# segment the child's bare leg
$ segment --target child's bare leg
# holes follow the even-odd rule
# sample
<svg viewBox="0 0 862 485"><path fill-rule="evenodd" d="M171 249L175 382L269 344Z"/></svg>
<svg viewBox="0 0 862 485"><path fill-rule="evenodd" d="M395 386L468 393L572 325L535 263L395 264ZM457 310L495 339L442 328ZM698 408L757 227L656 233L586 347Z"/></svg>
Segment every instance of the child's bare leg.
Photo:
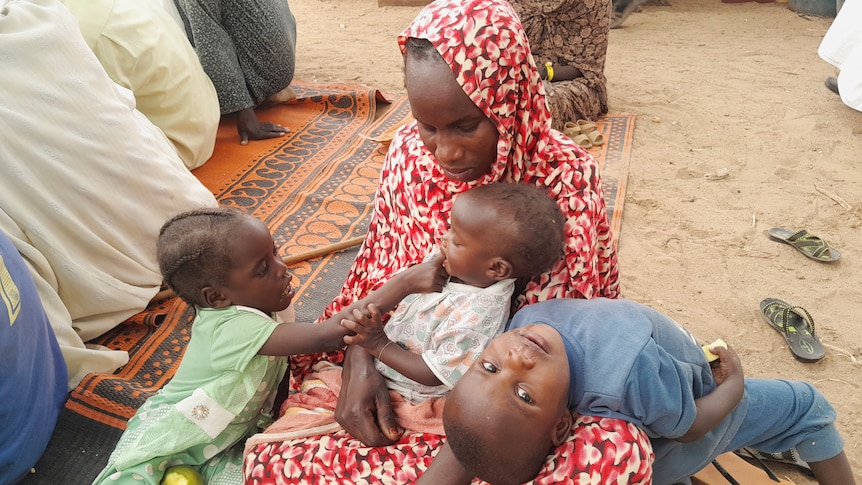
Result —
<svg viewBox="0 0 862 485"><path fill-rule="evenodd" d="M855 485L856 483L848 459L843 451L832 458L817 462L807 462L811 470L814 474L819 484L824 485Z"/></svg>

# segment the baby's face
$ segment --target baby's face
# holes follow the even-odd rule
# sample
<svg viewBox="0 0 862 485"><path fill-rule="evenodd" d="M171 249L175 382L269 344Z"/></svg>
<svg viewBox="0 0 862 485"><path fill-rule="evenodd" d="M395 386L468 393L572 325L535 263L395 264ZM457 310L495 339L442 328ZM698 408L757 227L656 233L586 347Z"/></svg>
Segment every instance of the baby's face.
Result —
<svg viewBox="0 0 862 485"><path fill-rule="evenodd" d="M537 429L544 429L557 419L562 411L567 410L569 383L569 365L562 337L552 327L542 324L536 324L509 331L495 338L459 382L457 386L468 390L472 394L499 407L509 408L512 418L523 417L512 420L529 423Z"/></svg>
<svg viewBox="0 0 862 485"><path fill-rule="evenodd" d="M489 241L488 235L494 233L487 228L493 223L486 211L476 205L472 200L463 194L456 199L450 214L450 230L441 238L440 251L445 258L443 265L449 275L466 284L478 287L488 287L496 281L489 272L495 259L500 258L497 241Z"/></svg>
<svg viewBox="0 0 862 485"><path fill-rule="evenodd" d="M234 305L248 306L269 313L283 310L289 306L295 294L291 284L292 278L278 253L278 249L267 227L259 220L249 217L237 232L232 255L233 264L227 287L221 289Z"/></svg>

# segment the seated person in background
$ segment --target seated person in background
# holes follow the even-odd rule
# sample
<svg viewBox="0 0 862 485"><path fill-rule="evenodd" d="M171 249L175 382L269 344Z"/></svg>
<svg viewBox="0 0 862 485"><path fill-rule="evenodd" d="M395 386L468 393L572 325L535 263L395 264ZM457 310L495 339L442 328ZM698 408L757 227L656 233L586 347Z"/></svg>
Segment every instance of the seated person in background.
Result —
<svg viewBox="0 0 862 485"><path fill-rule="evenodd" d="M359 345L377 358L376 368L387 380L387 386L413 402L445 395L469 367L490 340L499 333L508 321L516 279L527 280L546 271L562 257L564 242L563 217L555 202L540 188L524 184L499 183L476 187L458 196L453 205L449 230L442 238L438 248L443 257L442 263L450 278L441 292L409 296L398 305L384 328L379 308L370 307L364 312L356 310L354 320L346 320L343 324L357 335L344 337L346 343Z"/></svg>
<svg viewBox="0 0 862 485"><path fill-rule="evenodd" d="M147 400L130 420L106 466L94 484L137 483L159 484L168 466L181 464L194 467L207 483L243 483L240 471L241 452L246 438L270 422L276 393L287 367L287 355L334 350L343 346L343 337L350 333L339 323L357 306L351 306L321 324L275 322L274 315L288 308L294 296L290 276L266 225L238 209L220 207L181 213L164 224L157 243L159 263L165 282L185 301L197 309L191 338L175 376L156 394ZM393 280L399 282L360 301L357 305L375 304L388 311L410 293L436 290L442 286L435 278L427 279L423 268L405 270Z"/></svg>
<svg viewBox="0 0 862 485"><path fill-rule="evenodd" d="M647 431L654 449L653 482L657 485L682 483L721 454L749 446L772 453L795 447L821 484L852 485L855 481L843 448L844 442L834 425L835 411L822 395L809 383L779 380L744 379L738 356L730 347L709 348L720 359L711 366L703 349L681 325L651 309L626 300L556 300L531 305L516 314L508 332L493 340L451 393L443 413L448 442L427 473L440 466L448 472L449 480L436 480L432 483L469 483L474 475L498 485L523 483L536 475L550 450L568 437L574 413L621 418Z"/></svg>
<svg viewBox="0 0 862 485"><path fill-rule="evenodd" d="M156 2L132 0L62 0L78 21L82 35L111 79L134 93L136 108L162 130L175 147L184 164L191 170L204 164L213 153L220 114L216 91L182 30L168 12Z"/></svg>
<svg viewBox="0 0 862 485"><path fill-rule="evenodd" d="M217 205L212 193L191 174L161 130L136 109L130 91L114 83L83 39L76 20L59 0L0 1L0 55L4 68L0 69L0 231L6 234L26 261L66 362L70 389L75 387L88 372L113 372L129 360L126 352L88 346L83 343L99 336L145 308L159 290L162 282L155 256L155 243L159 229L166 219L183 210Z"/></svg>
<svg viewBox="0 0 862 485"><path fill-rule="evenodd" d="M58 345L25 262L7 237L0 231L0 334L0 484L16 483L28 473L45 451L67 397L66 382L66 368Z"/></svg>
<svg viewBox="0 0 862 485"><path fill-rule="evenodd" d="M265 102L280 103L296 98L290 86L294 76L296 39L296 23L287 0L174 0L183 21L188 38L198 55L201 64L215 86L222 114L237 113L237 128L242 145L249 141L283 136L289 130L278 124L260 121L253 110Z"/></svg>
<svg viewBox="0 0 862 485"><path fill-rule="evenodd" d="M581 119L594 121L600 115L608 112L608 97L604 72L608 41L608 24L611 0L597 0L590 2L575 0L509 0L520 18L529 40L530 46L547 94L547 101L551 114L553 128L563 132L564 123Z"/></svg>
<svg viewBox="0 0 862 485"><path fill-rule="evenodd" d="M839 95L846 105L858 111L862 111L862 30L859 26L859 22L862 17L862 0L846 0L825 35L818 49L819 56L832 65L838 70L838 74L827 78L825 84L832 91Z"/></svg>

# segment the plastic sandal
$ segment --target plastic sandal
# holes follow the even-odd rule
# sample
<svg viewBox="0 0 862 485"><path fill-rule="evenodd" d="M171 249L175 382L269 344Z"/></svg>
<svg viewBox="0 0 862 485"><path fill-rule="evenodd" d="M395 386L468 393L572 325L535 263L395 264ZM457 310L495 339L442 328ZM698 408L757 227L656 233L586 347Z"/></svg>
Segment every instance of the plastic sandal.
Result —
<svg viewBox="0 0 862 485"><path fill-rule="evenodd" d="M782 300L773 298L767 298L760 302L761 313L766 322L784 337L793 356L799 361L809 363L819 361L826 355L821 342L816 335L813 319L805 309L799 306L791 306Z"/></svg>
<svg viewBox="0 0 862 485"><path fill-rule="evenodd" d="M582 147L588 149L592 147L593 145L588 136L583 134L579 134L572 137L573 141Z"/></svg>
<svg viewBox="0 0 862 485"><path fill-rule="evenodd" d="M577 120L577 124L580 128L581 134L587 134L591 132L596 131L597 127L595 123L591 121L585 120Z"/></svg>
<svg viewBox="0 0 862 485"><path fill-rule="evenodd" d="M604 144L604 137L600 132L596 131L592 131L586 134L587 138L589 139L593 146L599 146Z"/></svg>
<svg viewBox="0 0 862 485"><path fill-rule="evenodd" d="M743 448L733 452L744 459L755 462L769 474L770 478L777 479L768 467L765 462L770 462L777 463L799 467L800 471L808 476L813 477L810 467L806 462L800 459L797 451L792 448L779 453L770 453L761 451L751 448Z"/></svg>
<svg viewBox="0 0 862 485"><path fill-rule="evenodd" d="M575 122L565 122L564 126L563 133L570 138L574 140L575 137L581 134L581 129L579 125Z"/></svg>
<svg viewBox="0 0 862 485"><path fill-rule="evenodd" d="M776 241L791 245L804 255L810 259L821 262L832 262L840 259L840 252L830 247L828 243L819 237L809 233L805 230L792 231L784 228L772 228L767 232L770 238Z"/></svg>

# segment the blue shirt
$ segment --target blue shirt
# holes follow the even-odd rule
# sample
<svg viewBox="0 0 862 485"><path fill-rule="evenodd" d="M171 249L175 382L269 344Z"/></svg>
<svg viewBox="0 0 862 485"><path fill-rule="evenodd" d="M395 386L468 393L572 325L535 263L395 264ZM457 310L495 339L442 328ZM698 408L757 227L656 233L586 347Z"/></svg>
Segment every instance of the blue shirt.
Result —
<svg viewBox="0 0 862 485"><path fill-rule="evenodd" d="M67 370L57 342L28 269L15 247L4 233L0 232L0 321L0 484L15 483L26 475L39 459L47 446L67 396Z"/></svg>
<svg viewBox="0 0 862 485"><path fill-rule="evenodd" d="M705 436L695 442L683 443L672 440L686 434L696 418L695 400L714 390L716 385L701 347L691 335L673 320L645 306L629 301L598 298L589 300L555 299L530 305L520 310L514 317L509 328L518 328L537 323L549 324L561 334L565 344L570 370L569 408L581 414L621 419L633 423L646 432L651 439L655 454L654 475L657 484L663 483L662 476L675 476L719 450L722 442L735 434L747 409L747 398L726 418Z"/></svg>

